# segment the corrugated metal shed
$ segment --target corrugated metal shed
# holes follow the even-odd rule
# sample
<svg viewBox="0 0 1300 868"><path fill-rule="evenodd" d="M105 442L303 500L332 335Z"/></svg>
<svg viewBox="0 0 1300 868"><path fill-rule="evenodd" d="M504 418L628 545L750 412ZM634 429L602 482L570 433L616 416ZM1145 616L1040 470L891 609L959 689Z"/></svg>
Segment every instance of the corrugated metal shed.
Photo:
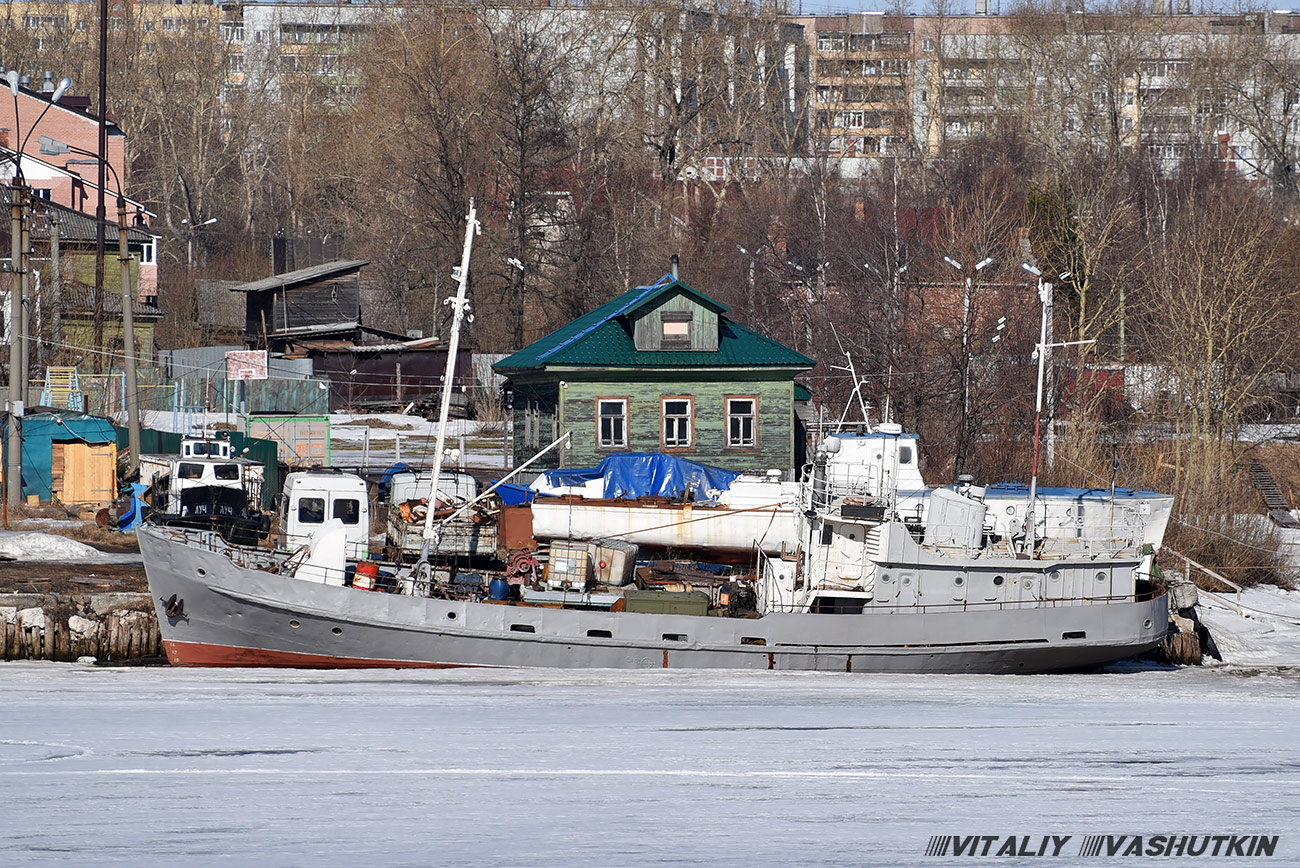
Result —
<svg viewBox="0 0 1300 868"><path fill-rule="evenodd" d="M187 376L201 375L206 376L224 376L226 369L226 353L233 351L247 351L244 345L200 347L159 351L159 363L166 379L176 379ZM271 356L268 360L268 379L305 379L313 376L313 362L307 358L288 359Z"/></svg>

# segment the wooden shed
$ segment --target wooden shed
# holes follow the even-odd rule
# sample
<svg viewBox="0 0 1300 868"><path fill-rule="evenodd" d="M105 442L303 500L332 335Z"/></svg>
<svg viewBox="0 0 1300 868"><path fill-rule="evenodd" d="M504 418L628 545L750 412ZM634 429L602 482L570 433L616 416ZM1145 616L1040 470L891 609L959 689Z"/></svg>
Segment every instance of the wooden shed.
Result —
<svg viewBox="0 0 1300 868"><path fill-rule="evenodd" d="M24 417L22 421L22 491L24 497L35 497L44 502L56 501L67 504L106 504L117 497L117 457L116 432L108 419L77 414L41 413Z"/></svg>
<svg viewBox="0 0 1300 868"><path fill-rule="evenodd" d="M290 351L298 341L331 337L355 341L361 337L360 269L368 264L368 260L336 260L247 283L231 285L228 290L245 295L245 337L248 347L279 352Z"/></svg>

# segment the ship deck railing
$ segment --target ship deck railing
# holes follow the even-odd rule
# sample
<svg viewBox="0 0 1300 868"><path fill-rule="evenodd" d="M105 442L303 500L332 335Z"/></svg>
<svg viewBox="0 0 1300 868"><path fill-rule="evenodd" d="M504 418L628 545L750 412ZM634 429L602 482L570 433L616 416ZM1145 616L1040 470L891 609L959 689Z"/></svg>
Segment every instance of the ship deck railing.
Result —
<svg viewBox="0 0 1300 868"><path fill-rule="evenodd" d="M950 601L946 603L921 604L879 603L863 600L862 614L933 614L1051 608L1076 608L1098 605L1129 604L1154 600L1165 592L1155 589L1128 594L1081 597L984 601ZM808 613L808 604L800 604L769 604L766 608L767 613ZM835 593L828 593L826 597L835 598ZM855 600L859 598L845 598Z"/></svg>

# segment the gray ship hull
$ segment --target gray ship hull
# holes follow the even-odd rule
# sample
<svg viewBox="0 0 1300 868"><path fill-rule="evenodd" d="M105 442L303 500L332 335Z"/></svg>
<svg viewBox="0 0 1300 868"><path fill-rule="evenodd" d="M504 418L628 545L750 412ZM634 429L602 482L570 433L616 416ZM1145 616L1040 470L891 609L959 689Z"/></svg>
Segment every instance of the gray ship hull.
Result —
<svg viewBox="0 0 1300 868"><path fill-rule="evenodd" d="M306 581L237 566L223 553L188 544L174 531L142 527L139 540L168 658L173 665L343 668L410 667L715 668L860 672L1037 673L1092 668L1154 648L1168 628L1166 597L1115 602L938 612L903 612L850 615L787 613L753 619L523 607L483 602L451 601L364 591ZM165 602L173 596L184 602L184 612L168 616Z"/></svg>

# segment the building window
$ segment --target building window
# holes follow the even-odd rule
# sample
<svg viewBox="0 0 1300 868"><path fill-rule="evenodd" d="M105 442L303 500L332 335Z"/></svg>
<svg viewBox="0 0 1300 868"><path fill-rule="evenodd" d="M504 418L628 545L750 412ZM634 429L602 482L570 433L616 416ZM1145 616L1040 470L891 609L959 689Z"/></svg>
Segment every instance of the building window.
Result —
<svg viewBox="0 0 1300 868"><path fill-rule="evenodd" d="M935 40L930 38L922 38L922 50L926 52L931 52L935 51L936 45Z"/></svg>
<svg viewBox="0 0 1300 868"><path fill-rule="evenodd" d="M626 398L598 398L597 403L598 429L598 447L602 449L628 448L628 402Z"/></svg>
<svg viewBox="0 0 1300 868"><path fill-rule="evenodd" d="M660 349L665 350L691 349L690 329L692 317L692 312L688 310L667 310L661 312L661 340Z"/></svg>
<svg viewBox="0 0 1300 868"><path fill-rule="evenodd" d="M662 398L663 442L664 448L687 448L692 445L693 401L688 397Z"/></svg>
<svg viewBox="0 0 1300 868"><path fill-rule="evenodd" d="M732 448L750 448L756 446L756 412L757 398L749 395L744 397L726 397L727 437L727 447Z"/></svg>

